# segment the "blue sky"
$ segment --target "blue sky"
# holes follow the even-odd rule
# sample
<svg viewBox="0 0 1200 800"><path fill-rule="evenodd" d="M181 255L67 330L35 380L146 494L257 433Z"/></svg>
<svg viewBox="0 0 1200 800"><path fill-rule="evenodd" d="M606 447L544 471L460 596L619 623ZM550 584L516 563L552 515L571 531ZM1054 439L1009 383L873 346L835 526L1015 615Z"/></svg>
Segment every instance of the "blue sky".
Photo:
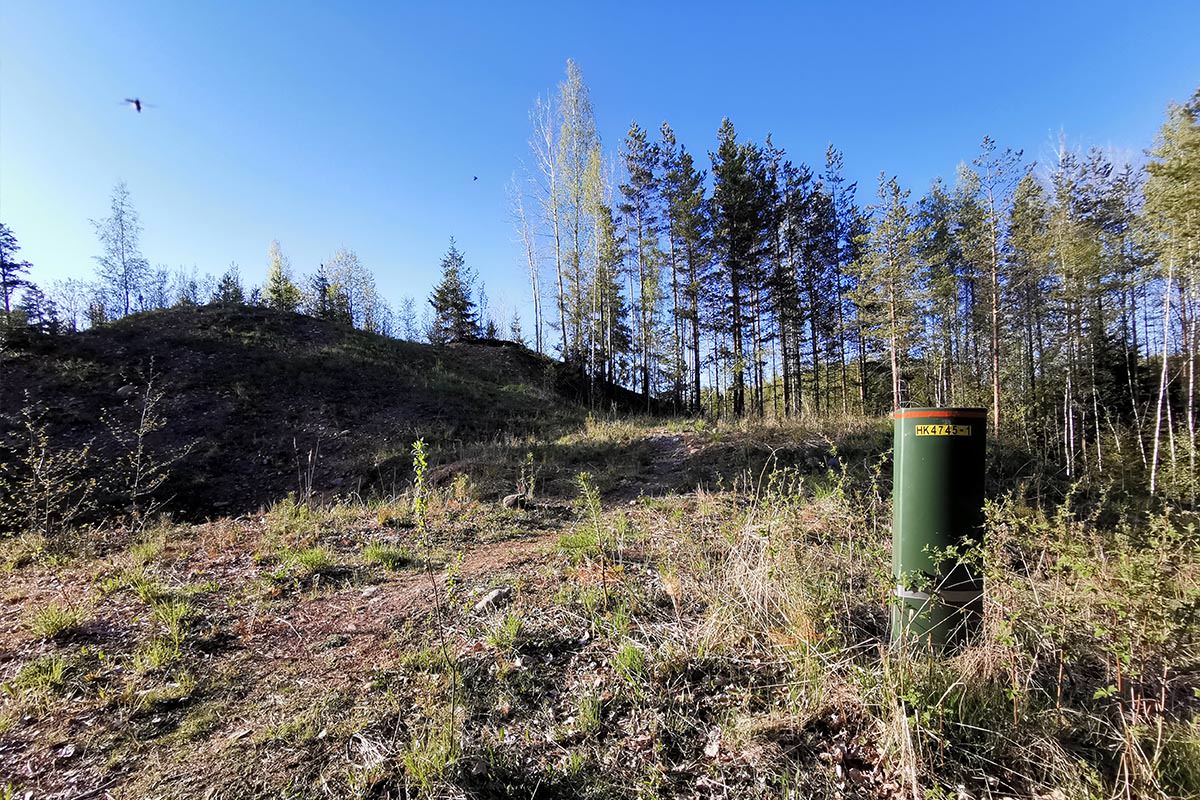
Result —
<svg viewBox="0 0 1200 800"><path fill-rule="evenodd" d="M983 134L1034 157L1047 154L1060 130L1075 144L1104 146L1136 158L1151 143L1169 102L1186 100L1200 83L1200 3L939 3L509 4L120 3L0 1L0 219L16 232L37 281L90 276L98 247L88 219L105 216L113 184L125 179L144 225L143 252L152 263L219 273L236 261L249 283L262 280L269 242L277 237L298 272L308 272L340 246L354 248L394 304L406 293L424 298L452 234L488 286L494 305L525 306L525 274L508 215L505 185L528 159L529 108L562 78L567 57L578 61L591 91L601 138L614 151L632 119L653 130L667 119L692 153L708 153L723 115L756 141L770 132L793 160L819 164L830 141L844 152L848 176L860 181L860 201L868 201L880 169L895 175L918 196L936 175L951 177L958 162L972 158ZM156 105L139 115L119 103L134 95Z"/></svg>

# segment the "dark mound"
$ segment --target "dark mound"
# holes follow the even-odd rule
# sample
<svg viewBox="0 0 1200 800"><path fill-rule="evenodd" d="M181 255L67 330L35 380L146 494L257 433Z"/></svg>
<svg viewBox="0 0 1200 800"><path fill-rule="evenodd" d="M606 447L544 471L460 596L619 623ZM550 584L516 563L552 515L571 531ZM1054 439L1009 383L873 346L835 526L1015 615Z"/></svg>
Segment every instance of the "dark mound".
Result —
<svg viewBox="0 0 1200 800"><path fill-rule="evenodd" d="M0 424L11 433L17 413L29 402L43 409L54 442L73 447L92 440L97 461L112 456L112 435L102 421L103 412L135 422L149 376L164 393L161 408L168 424L148 437L147 442L159 454L191 448L172 468L166 491L174 511L193 517L247 510L309 484L309 453L316 454L310 481L314 490L363 491L374 481L392 482L396 476L382 474L381 464L396 464L419 435L434 445L477 440L501 434L553 434L579 424L584 412L579 378L563 365L516 344L496 342L434 346L399 341L300 315L253 307L204 306L143 313L79 334L35 338L0 355ZM636 396L626 393L616 398L620 405L636 405Z"/></svg>

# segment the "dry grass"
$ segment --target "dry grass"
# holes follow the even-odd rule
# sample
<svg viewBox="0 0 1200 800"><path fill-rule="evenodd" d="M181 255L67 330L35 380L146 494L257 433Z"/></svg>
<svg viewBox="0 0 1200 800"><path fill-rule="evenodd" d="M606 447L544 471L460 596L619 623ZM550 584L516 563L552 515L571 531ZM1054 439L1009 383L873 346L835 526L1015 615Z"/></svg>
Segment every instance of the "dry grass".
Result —
<svg viewBox="0 0 1200 800"><path fill-rule="evenodd" d="M998 497L989 517L986 627L973 645L945 659L888 644L886 607L890 578L885 428L852 419L815 430L781 424L652 427L621 420L594 422L574 439L539 450L542 477L574 470L600 475L613 447L650 453L654 442L681 439L684 464L634 466L672 490L640 498L590 480L584 502L553 494L550 480L530 510L500 510L486 480L518 481L530 441L499 442L485 481L462 463L429 492L428 543L417 541L403 489L383 500L324 505L282 501L263 517L196 528L184 549L181 530L130 554L127 545L64 565L37 558L11 569L10 582L26 603L51 602L38 587L52 579L86 580L101 588L86 635L52 643L26 628L0 636L0 647L15 654L2 673L17 707L45 710L4 714L18 748L0 753L5 771L83 729L78 768L98 785L113 778L128 796L279 797L306 785L331 796L772 797L1196 797L1200 792L1199 543L1192 515L1160 508L1127 515L1060 506L1034 507L1017 495ZM501 584L515 589L509 606L489 617L472 614L473 599ZM428 575L396 568L428 544L440 553ZM55 763L34 761L39 786L56 786ZM431 614L434 591L443 593L444 615Z"/></svg>

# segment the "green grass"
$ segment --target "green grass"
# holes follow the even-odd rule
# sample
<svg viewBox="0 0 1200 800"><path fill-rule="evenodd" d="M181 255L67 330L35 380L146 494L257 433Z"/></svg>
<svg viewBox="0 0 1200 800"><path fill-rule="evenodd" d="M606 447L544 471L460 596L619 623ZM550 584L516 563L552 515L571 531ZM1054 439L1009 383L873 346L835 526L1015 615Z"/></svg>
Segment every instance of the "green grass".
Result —
<svg viewBox="0 0 1200 800"><path fill-rule="evenodd" d="M397 571L412 565L416 562L417 558L413 552L407 548L392 544L377 542L372 542L365 547L362 552L363 561L368 564L373 564L381 566L388 570Z"/></svg>
<svg viewBox="0 0 1200 800"><path fill-rule="evenodd" d="M184 599L167 599L154 603L153 608L153 614L156 620L166 628L167 634L176 648L180 646L186 635L189 620L196 615L196 609L190 602Z"/></svg>
<svg viewBox="0 0 1200 800"><path fill-rule="evenodd" d="M585 694L579 701L575 716L575 726L579 733L585 736L589 736L600 730L602 722L602 716L603 703L600 697L593 694Z"/></svg>
<svg viewBox="0 0 1200 800"><path fill-rule="evenodd" d="M18 695L35 698L45 697L59 692L65 687L68 668L68 661L56 653L50 653L41 656L21 668L13 679L11 685Z"/></svg>
<svg viewBox="0 0 1200 800"><path fill-rule="evenodd" d="M144 541L133 545L130 549L130 556L134 563L140 566L149 564L157 560L161 556L165 549L165 537L160 537Z"/></svg>
<svg viewBox="0 0 1200 800"><path fill-rule="evenodd" d="M334 572L339 566L336 557L327 547L315 546L301 549L283 549L278 553L279 567L269 574L272 579L276 581L306 580L317 576Z"/></svg>
<svg viewBox="0 0 1200 800"><path fill-rule="evenodd" d="M525 623L523 616L516 611L509 611L500 621L494 625L487 635L487 642L498 650L504 652L511 652L515 650L521 638Z"/></svg>
<svg viewBox="0 0 1200 800"><path fill-rule="evenodd" d="M646 665L646 659L644 651L632 641L626 640L621 645L614 656L612 663L613 669L630 684L635 684L640 680Z"/></svg>
<svg viewBox="0 0 1200 800"><path fill-rule="evenodd" d="M56 603L51 603L36 611L30 618L27 623L29 629L36 635L45 639L53 639L64 638L78 631L85 622L85 615L78 609L62 606Z"/></svg>
<svg viewBox="0 0 1200 800"><path fill-rule="evenodd" d="M132 662L134 669L140 673L148 673L164 669L174 664L179 660L181 654L180 645L171 639L163 638L156 638L139 646L133 655Z"/></svg>

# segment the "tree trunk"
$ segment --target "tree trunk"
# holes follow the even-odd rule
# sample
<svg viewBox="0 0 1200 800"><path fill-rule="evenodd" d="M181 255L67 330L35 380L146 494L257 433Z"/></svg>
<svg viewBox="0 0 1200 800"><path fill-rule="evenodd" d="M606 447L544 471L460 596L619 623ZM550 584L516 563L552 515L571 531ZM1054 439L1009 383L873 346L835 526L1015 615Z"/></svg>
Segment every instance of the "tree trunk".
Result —
<svg viewBox="0 0 1200 800"><path fill-rule="evenodd" d="M1155 495L1159 458L1163 409L1167 390L1169 370L1168 370L1170 315L1170 296L1173 277L1174 261L1172 257L1168 262L1168 273L1166 287L1164 291L1164 300L1162 317L1163 321L1162 364L1160 376L1158 397L1156 407L1153 450L1151 460L1149 490L1151 495Z"/></svg>

